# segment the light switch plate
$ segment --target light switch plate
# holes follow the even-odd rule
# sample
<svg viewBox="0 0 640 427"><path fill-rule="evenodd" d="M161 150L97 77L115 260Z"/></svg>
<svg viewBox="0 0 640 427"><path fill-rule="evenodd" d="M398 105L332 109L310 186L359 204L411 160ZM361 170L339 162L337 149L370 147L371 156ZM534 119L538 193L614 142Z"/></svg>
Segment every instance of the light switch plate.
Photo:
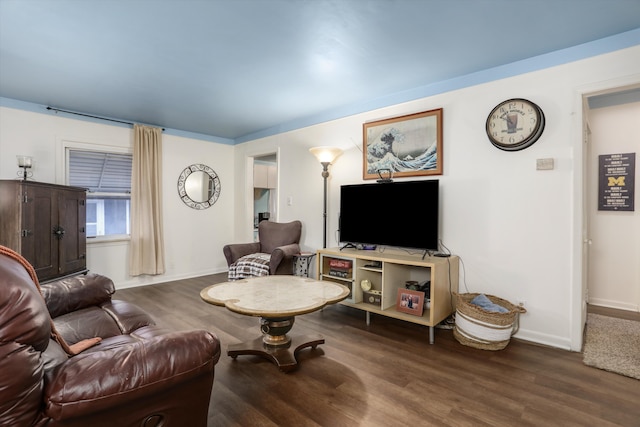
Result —
<svg viewBox="0 0 640 427"><path fill-rule="evenodd" d="M542 159L537 159L536 162L536 169L539 170L553 170L554 168L554 159L552 158L544 158Z"/></svg>

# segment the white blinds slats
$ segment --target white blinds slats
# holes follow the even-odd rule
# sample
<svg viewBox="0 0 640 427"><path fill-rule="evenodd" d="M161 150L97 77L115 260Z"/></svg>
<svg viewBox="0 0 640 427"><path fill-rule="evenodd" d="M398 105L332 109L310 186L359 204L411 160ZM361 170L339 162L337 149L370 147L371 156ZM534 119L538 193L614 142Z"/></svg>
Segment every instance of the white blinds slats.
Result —
<svg viewBox="0 0 640 427"><path fill-rule="evenodd" d="M69 183L70 185L88 188L89 192L112 193L129 194L131 191L131 180L132 154L97 152L78 150L69 150Z"/></svg>

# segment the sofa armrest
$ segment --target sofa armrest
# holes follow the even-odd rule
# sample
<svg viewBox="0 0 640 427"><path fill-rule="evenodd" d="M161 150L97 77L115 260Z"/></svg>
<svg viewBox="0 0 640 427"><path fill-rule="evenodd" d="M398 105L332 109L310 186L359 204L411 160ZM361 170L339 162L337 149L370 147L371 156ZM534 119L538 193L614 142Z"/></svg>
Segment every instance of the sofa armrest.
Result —
<svg viewBox="0 0 640 427"><path fill-rule="evenodd" d="M223 246L223 253L227 261L228 267L243 256L260 252L260 242L254 242L252 243L247 243L231 244Z"/></svg>
<svg viewBox="0 0 640 427"><path fill-rule="evenodd" d="M46 373L44 395L46 416L50 417L57 421L78 417L90 417L93 413L101 416L105 413L120 414L119 409L135 407L141 403L200 377L206 377L208 385L213 382L214 367L220 356L220 343L216 336L202 329L184 332L175 332L135 342L131 344L105 350L82 353L71 358L64 363Z"/></svg>
<svg viewBox="0 0 640 427"><path fill-rule="evenodd" d="M41 290L51 317L54 318L77 310L96 305L109 301L115 292L115 287L113 281L107 277L97 274L90 274L73 276L41 285Z"/></svg>
<svg viewBox="0 0 640 427"><path fill-rule="evenodd" d="M281 274L293 274L293 264L292 260L293 256L300 253L300 247L298 243L291 244L277 247L271 254L270 265L270 275Z"/></svg>

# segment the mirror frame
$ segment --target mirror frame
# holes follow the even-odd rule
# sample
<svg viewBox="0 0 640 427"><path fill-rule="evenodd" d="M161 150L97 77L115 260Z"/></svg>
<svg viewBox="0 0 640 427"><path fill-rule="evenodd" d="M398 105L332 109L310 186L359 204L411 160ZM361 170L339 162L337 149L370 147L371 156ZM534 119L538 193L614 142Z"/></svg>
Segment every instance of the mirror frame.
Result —
<svg viewBox="0 0 640 427"><path fill-rule="evenodd" d="M192 164L184 169L179 176L177 185L179 197L188 206L197 210L204 210L214 205L219 197L221 190L221 186L220 179L214 170L203 164ZM195 172L205 172L210 178L211 185L214 187L208 200L201 202L193 200L186 192L185 184L188 177Z"/></svg>

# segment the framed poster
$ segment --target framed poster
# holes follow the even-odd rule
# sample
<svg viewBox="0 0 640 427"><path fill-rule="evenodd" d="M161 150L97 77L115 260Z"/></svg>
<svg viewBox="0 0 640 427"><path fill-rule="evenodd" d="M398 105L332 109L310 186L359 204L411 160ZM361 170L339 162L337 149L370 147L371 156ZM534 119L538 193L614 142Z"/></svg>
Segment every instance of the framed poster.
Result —
<svg viewBox="0 0 640 427"><path fill-rule="evenodd" d="M400 288L398 292L396 303L396 310L402 312L418 316L422 316L424 307L424 301L425 293L423 292Z"/></svg>
<svg viewBox="0 0 640 427"><path fill-rule="evenodd" d="M442 147L443 143L442 132L442 108L363 124L363 179L376 179L382 177L382 170L391 177L405 177L431 175L439 175L443 173Z"/></svg>
<svg viewBox="0 0 640 427"><path fill-rule="evenodd" d="M635 161L636 153L623 153L615 154L599 155L598 162L599 166L598 205L598 211L634 211L635 185Z"/></svg>

